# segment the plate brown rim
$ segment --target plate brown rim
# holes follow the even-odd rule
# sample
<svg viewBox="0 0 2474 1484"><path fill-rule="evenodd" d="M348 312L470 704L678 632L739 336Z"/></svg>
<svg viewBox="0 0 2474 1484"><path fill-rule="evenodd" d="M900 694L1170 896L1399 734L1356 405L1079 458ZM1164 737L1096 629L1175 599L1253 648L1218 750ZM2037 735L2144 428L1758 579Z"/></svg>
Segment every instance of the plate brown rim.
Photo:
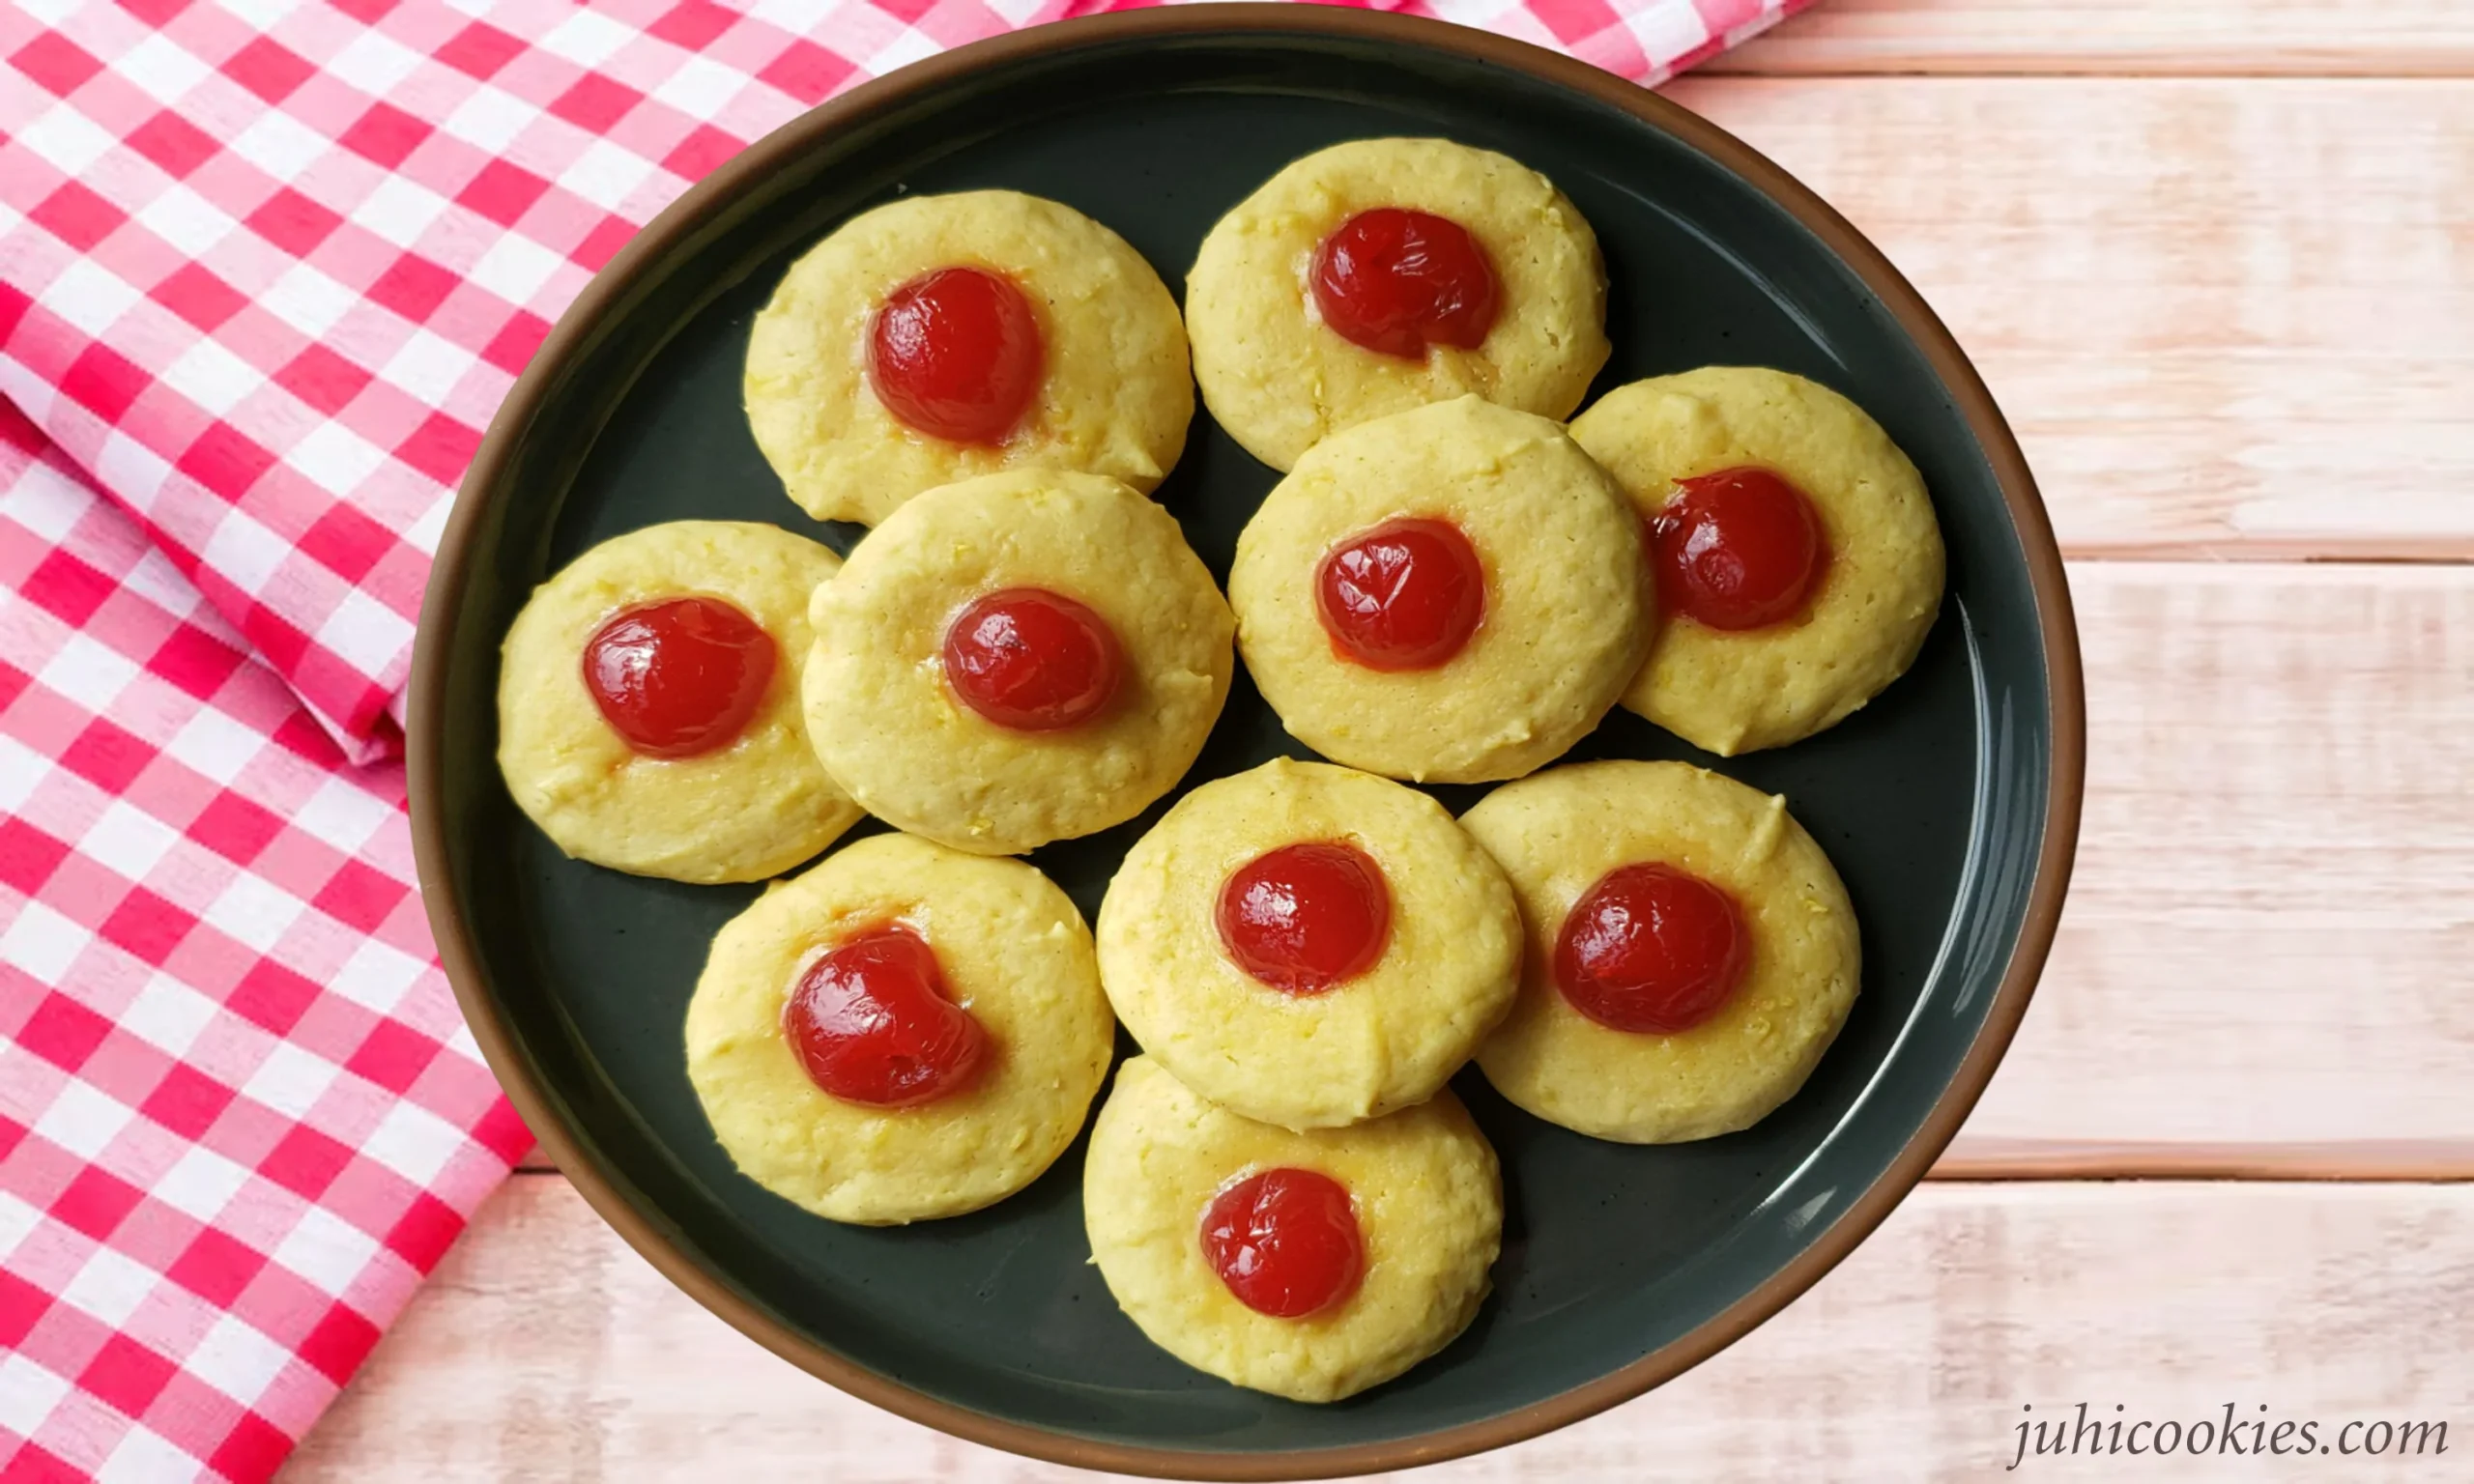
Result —
<svg viewBox="0 0 2474 1484"><path fill-rule="evenodd" d="M544 1149L600 1216L678 1288L770 1351L835 1386L905 1417L968 1441L1062 1465L1160 1477L1239 1481L1321 1478L1414 1468L1508 1445L1578 1421L1664 1384L1741 1337L1813 1285L1866 1237L1926 1173L1977 1101L2023 1018L2055 934L2074 856L2084 785L2085 717L2080 653L2061 555L2023 453L1983 383L1940 319L1880 251L1812 191L1740 140L1681 106L1593 66L1522 42L1423 17L1297 3L1227 3L1124 12L1038 26L952 49L856 87L776 129L678 196L603 268L562 315L502 404L471 464L440 541L413 655L407 727L408 779L417 871L444 969L485 1059ZM762 1310L679 1248L628 1200L554 1115L490 994L449 880L445 818L437 799L446 744L441 708L449 647L440 615L459 607L482 509L561 366L635 280L719 208L772 169L852 122L985 69L1103 43L1278 32L1395 43L1464 57L1530 75L1632 115L1730 168L1812 231L1878 297L1948 389L1997 476L2025 555L2045 651L2051 758L2045 831L2019 939L1982 1027L1947 1087L1887 1169L1798 1256L1744 1297L1687 1334L1605 1376L1497 1417L1392 1441L1309 1449L1223 1454L1089 1440L986 1415L916 1391L810 1342Z"/></svg>

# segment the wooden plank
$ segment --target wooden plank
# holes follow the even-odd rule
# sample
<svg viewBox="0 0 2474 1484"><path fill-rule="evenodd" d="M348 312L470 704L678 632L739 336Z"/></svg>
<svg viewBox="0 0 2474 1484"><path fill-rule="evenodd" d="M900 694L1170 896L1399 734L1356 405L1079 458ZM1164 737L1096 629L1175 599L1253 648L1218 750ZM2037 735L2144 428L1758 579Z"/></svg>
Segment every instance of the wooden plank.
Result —
<svg viewBox="0 0 2474 1484"><path fill-rule="evenodd" d="M1891 78L1799 80L1696 76L1674 85L1670 95L1742 135L1833 201L1915 282L1974 357L2019 433L2068 549L2085 556L2474 557L2474 82Z"/></svg>
<svg viewBox="0 0 2474 1484"><path fill-rule="evenodd" d="M2451 1455L2474 1448L2463 1385L2474 1350L2474 1186L2031 1184L1925 1185L1837 1270L1769 1325L1667 1387L1562 1433L1414 1475L1423 1484L1528 1480L1985 1478L2013 1461L2021 1420L2063 1415L2084 1400L2098 1418L2220 1420L2229 1401L2244 1420L2313 1420L2329 1442L2346 1419L2447 1420ZM677 1293L630 1251L554 1176L515 1180L417 1297L286 1471L287 1484L433 1484L438 1478L931 1480L992 1484L1099 1478L957 1442L844 1396L761 1350ZM2028 1461L2106 1479L2249 1477L2263 1465L2216 1455ZM2417 1477L2449 1475L2456 1457L2376 1461ZM2366 1466L2330 1457L2297 1477L2354 1477Z"/></svg>
<svg viewBox="0 0 2474 1484"><path fill-rule="evenodd" d="M2077 872L2053 960L2018 1041L1952 1154L1980 1161L2006 1140L2271 1146L2414 1140L2474 1165L2474 569L2455 566L2083 563L2071 567L2089 693L2088 789Z"/></svg>
<svg viewBox="0 0 2474 1484"><path fill-rule="evenodd" d="M1994 74L2069 72L2241 75L2463 75L2474 72L2474 11L2457 0L2385 0L2379 5L2343 5L2330 0L1827 0L1710 65L1712 71L1797 74L1942 72Z"/></svg>

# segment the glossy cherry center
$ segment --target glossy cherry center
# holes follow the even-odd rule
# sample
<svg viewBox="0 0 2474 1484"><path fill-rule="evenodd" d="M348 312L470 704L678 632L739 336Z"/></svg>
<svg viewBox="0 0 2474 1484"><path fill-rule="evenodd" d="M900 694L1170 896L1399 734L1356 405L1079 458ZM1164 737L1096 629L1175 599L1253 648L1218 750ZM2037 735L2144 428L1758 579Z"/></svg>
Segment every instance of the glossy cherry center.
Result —
<svg viewBox="0 0 2474 1484"><path fill-rule="evenodd" d="M1224 951L1239 967L1262 984L1295 994L1316 994L1367 970L1380 958L1388 942L1392 906L1388 884L1380 867L1361 849L1341 842L1307 842L1275 848L1233 872L1223 885L1216 917Z"/></svg>
<svg viewBox="0 0 2474 1484"><path fill-rule="evenodd" d="M1212 1200L1202 1218L1201 1240L1206 1259L1232 1294L1250 1308L1272 1317L1293 1319L1322 1312L1354 1294L1365 1271L1364 1242L1348 1189L1318 1170L1285 1167L1262 1171L1226 1186Z"/></svg>
<svg viewBox="0 0 2474 1484"><path fill-rule="evenodd" d="M1363 348L1404 358L1423 359L1433 343L1473 350L1482 344L1496 317L1499 285L1483 248L1466 229L1448 218L1406 209L1382 208L1352 216L1321 243L1309 271L1310 288L1323 320L1338 333Z"/></svg>
<svg viewBox="0 0 2474 1484"><path fill-rule="evenodd" d="M1807 497L1787 479L1765 468L1740 467L1677 481L1677 491L1650 524L1659 594L1666 606L1712 628L1733 631L1755 629L1793 619L1803 611L1828 558L1820 521Z"/></svg>
<svg viewBox="0 0 2474 1484"><path fill-rule="evenodd" d="M1664 1035L1688 1030L1715 1013L1739 986L1749 959L1749 938L1737 903L1724 890L1695 875L1660 862L1619 867L1592 886L1567 914L1556 944L1553 967L1556 983L1569 1004L1588 1018L1619 1031Z"/></svg>
<svg viewBox="0 0 2474 1484"><path fill-rule="evenodd" d="M1005 275L978 268L948 267L910 279L890 293L874 317L869 333L867 371L872 390L896 419L914 431L958 443L1000 442L1019 422L1039 388L1043 357L1042 339L1032 307L1020 289Z"/></svg>
<svg viewBox="0 0 2474 1484"><path fill-rule="evenodd" d="M582 658L584 683L603 717L636 754L661 758L688 757L722 748L736 738L761 705L778 660L774 639L741 610L720 599L690 596L633 605L607 618L586 642Z"/></svg>
<svg viewBox="0 0 2474 1484"><path fill-rule="evenodd" d="M819 957L798 982L784 1009L784 1031L808 1076L821 1090L842 1100L880 1107L908 1107L949 1095L967 1085L984 1056L987 1038L977 1019L951 1000L933 949L908 928L889 925L855 935Z"/></svg>
<svg viewBox="0 0 2474 1484"><path fill-rule="evenodd" d="M1486 595L1483 569L1468 538L1452 523L1430 519L1397 519L1360 533L1325 556L1317 573L1317 606L1322 624L1340 657L1376 671L1396 671L1431 669L1447 663L1465 646L1483 615Z"/></svg>
<svg viewBox="0 0 2474 1484"><path fill-rule="evenodd" d="M1123 674L1122 649L1108 623L1084 604L1043 588L1011 588L984 595L964 608L949 624L943 642L943 660L949 684L969 708L992 723L1017 730L1045 731L1076 726L1100 712L1114 695Z"/></svg>

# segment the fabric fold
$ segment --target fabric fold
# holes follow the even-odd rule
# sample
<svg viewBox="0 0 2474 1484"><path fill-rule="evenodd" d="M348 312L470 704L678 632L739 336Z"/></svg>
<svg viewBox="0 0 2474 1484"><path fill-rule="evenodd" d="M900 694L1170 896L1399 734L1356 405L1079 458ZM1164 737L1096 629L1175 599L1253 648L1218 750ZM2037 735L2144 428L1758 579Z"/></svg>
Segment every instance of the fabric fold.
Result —
<svg viewBox="0 0 2474 1484"><path fill-rule="evenodd" d="M0 1472L30 1477L267 1478L343 1384L530 1140L478 1056L438 967L414 880L400 766L354 767L195 588L12 407L0 402Z"/></svg>

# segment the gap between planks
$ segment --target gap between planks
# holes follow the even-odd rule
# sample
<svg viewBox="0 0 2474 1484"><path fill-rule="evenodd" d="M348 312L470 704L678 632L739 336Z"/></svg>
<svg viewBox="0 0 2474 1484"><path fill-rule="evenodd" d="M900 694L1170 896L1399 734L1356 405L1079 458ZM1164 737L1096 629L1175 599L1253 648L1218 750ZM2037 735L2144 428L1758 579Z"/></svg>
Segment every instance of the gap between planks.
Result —
<svg viewBox="0 0 2474 1484"><path fill-rule="evenodd" d="M2474 1140L2406 1140L2278 1144L2191 1144L1985 1138L1972 1140L1963 1134L1928 1172L1928 1180L1955 1182L2156 1181L2178 1182L2235 1181L2292 1183L2460 1184L2474 1181Z"/></svg>
<svg viewBox="0 0 2474 1484"><path fill-rule="evenodd" d="M1703 73L1817 76L1928 73L1988 76L2074 74L2237 77L2306 76L2474 76L2474 9L2455 0L2401 0L2375 6L2346 5L2335 0L2085 0L2061 6L2046 0L1826 0L1745 45L1704 64Z"/></svg>

